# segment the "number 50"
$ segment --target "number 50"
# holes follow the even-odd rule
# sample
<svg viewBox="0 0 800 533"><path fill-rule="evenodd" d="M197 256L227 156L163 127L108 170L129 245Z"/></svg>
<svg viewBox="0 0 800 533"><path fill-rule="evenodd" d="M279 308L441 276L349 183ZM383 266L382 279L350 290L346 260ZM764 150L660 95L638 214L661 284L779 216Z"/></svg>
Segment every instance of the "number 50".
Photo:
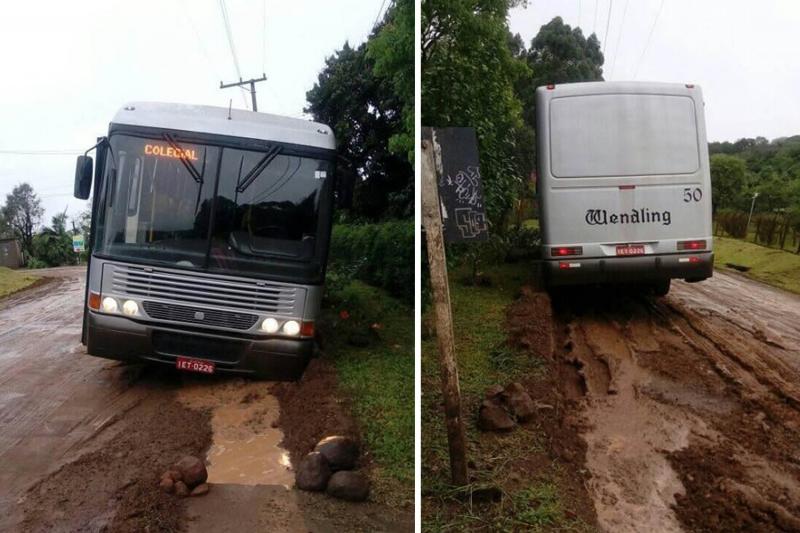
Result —
<svg viewBox="0 0 800 533"><path fill-rule="evenodd" d="M684 188L683 193L683 201L688 203L692 201L699 202L702 198L703 194L701 188L693 188L695 189L688 188Z"/></svg>

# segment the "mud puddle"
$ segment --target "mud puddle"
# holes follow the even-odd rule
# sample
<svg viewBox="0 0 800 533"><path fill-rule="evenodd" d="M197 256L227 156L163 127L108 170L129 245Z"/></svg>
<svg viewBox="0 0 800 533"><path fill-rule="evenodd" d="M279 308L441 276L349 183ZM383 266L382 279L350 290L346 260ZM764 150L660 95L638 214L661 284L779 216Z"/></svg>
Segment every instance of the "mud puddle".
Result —
<svg viewBox="0 0 800 533"><path fill-rule="evenodd" d="M179 401L194 409L208 409L211 413L212 442L207 453L209 483L217 484L260 485L279 485L289 489L295 480L288 451L279 446L285 436L277 426L279 407L277 399L267 392L271 384L262 382L251 382L235 379L224 382L192 380L187 380L178 395Z"/></svg>

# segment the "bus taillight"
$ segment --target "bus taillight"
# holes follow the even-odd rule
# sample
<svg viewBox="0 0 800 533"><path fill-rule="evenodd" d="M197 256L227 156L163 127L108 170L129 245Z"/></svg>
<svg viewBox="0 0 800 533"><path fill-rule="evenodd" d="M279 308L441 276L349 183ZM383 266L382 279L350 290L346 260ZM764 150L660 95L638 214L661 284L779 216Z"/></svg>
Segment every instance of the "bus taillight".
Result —
<svg viewBox="0 0 800 533"><path fill-rule="evenodd" d="M702 250L706 248L706 240L692 240L690 241L679 241L677 244L677 250Z"/></svg>
<svg viewBox="0 0 800 533"><path fill-rule="evenodd" d="M300 336L307 337L314 337L314 322L304 321L301 325Z"/></svg>
<svg viewBox="0 0 800 533"><path fill-rule="evenodd" d="M551 249L551 256L556 257L577 256L582 255L582 247L556 247Z"/></svg>

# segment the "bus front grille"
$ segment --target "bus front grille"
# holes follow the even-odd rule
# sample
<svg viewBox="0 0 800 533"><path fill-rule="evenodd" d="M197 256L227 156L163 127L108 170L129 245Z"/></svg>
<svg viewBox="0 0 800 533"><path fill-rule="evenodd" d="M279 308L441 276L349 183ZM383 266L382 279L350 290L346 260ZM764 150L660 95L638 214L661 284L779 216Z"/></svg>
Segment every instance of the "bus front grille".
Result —
<svg viewBox="0 0 800 533"><path fill-rule="evenodd" d="M253 314L225 311L148 301L142 303L144 309L151 318L170 321L190 323L241 330L248 330L257 322L258 316Z"/></svg>
<svg viewBox="0 0 800 533"><path fill-rule="evenodd" d="M305 295L303 290L290 285L261 280L196 273L130 265L114 265L112 280L113 292L143 298L200 306L208 306L238 309L259 313L272 313L288 316L296 316L301 310Z"/></svg>

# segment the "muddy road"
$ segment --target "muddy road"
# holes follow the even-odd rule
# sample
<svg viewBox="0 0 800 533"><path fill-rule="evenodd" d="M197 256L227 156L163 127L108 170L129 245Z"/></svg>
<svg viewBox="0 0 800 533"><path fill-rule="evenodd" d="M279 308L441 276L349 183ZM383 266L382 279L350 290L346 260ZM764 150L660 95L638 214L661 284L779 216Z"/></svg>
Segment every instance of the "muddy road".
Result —
<svg viewBox="0 0 800 533"><path fill-rule="evenodd" d="M697 284L675 283L668 297L657 299L639 294L606 290L576 291L559 295L553 300L556 361L560 368L562 393L571 400L586 448L585 465L590 474L587 485L601 528L612 532L671 531L800 531L800 298L736 275L717 272L711 280Z"/></svg>
<svg viewBox="0 0 800 533"><path fill-rule="evenodd" d="M274 384L220 376L199 376L180 374L170 368L129 365L88 356L80 343L85 267L42 270L48 281L0 302L0 531L177 531L406 531L409 527L409 513L401 514L376 503L351 504L291 489L294 477L290 452L281 446L286 437L279 421L280 401L272 392ZM186 453L207 458L211 491L205 496L181 500L156 490L160 475L167 467Z"/></svg>

